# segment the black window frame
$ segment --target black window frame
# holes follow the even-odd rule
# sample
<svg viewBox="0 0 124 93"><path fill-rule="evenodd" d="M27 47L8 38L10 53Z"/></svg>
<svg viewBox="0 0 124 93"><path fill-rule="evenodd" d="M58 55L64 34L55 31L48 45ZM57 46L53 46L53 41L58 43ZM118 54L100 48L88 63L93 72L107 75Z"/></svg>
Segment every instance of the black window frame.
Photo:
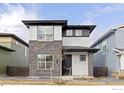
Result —
<svg viewBox="0 0 124 93"><path fill-rule="evenodd" d="M65 30L64 30L62 34L64 34L61 36L66 37L89 37L90 36L90 32L89 35L85 35L84 36L83 31L87 29L82 30L83 29L67 29ZM82 35L80 36L76 36L76 30L80 30L82 31ZM66 35L66 31L69 31L67 30L72 30L72 36L68 36Z"/></svg>
<svg viewBox="0 0 124 93"><path fill-rule="evenodd" d="M81 61L86 61L86 54L82 54L79 56L80 60ZM81 57L82 55L84 57L85 55L85 60L82 60Z"/></svg>

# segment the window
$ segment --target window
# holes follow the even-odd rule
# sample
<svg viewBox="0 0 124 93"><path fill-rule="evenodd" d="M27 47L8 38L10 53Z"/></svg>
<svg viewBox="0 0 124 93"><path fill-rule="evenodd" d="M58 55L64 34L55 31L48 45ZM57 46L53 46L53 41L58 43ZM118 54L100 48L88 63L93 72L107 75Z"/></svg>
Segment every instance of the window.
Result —
<svg viewBox="0 0 124 93"><path fill-rule="evenodd" d="M82 30L75 30L75 36L82 36Z"/></svg>
<svg viewBox="0 0 124 93"><path fill-rule="evenodd" d="M80 61L86 61L86 55L80 55Z"/></svg>
<svg viewBox="0 0 124 93"><path fill-rule="evenodd" d="M102 53L105 54L106 54L106 45L102 46Z"/></svg>
<svg viewBox="0 0 124 93"><path fill-rule="evenodd" d="M66 36L73 36L73 31L71 30L66 30Z"/></svg>
<svg viewBox="0 0 124 93"><path fill-rule="evenodd" d="M105 40L102 44L102 54L105 55L107 51L107 46Z"/></svg>
<svg viewBox="0 0 124 93"><path fill-rule="evenodd" d="M49 54L38 54L37 57L37 69L39 70L43 70L41 69L45 70L48 70L53 69L54 63L53 59L53 55Z"/></svg>
<svg viewBox="0 0 124 93"><path fill-rule="evenodd" d="M63 36L67 36L68 38L68 36L79 37L89 37L90 33L90 30L84 29L72 29L74 30L68 29L70 30L67 30L63 32Z"/></svg>
<svg viewBox="0 0 124 93"><path fill-rule="evenodd" d="M53 39L53 26L38 26L38 40L45 41L52 41Z"/></svg>
<svg viewBox="0 0 124 93"><path fill-rule="evenodd" d="M82 36L87 37L89 37L90 33L90 30L83 29L82 34Z"/></svg>

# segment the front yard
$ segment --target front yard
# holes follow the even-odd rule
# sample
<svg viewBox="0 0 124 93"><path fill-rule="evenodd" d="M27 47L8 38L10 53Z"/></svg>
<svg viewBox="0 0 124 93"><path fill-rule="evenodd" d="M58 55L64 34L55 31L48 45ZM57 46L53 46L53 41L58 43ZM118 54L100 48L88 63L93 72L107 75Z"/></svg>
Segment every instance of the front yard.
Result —
<svg viewBox="0 0 124 93"><path fill-rule="evenodd" d="M58 80L50 80L36 79L24 77L5 77L1 76L0 79L0 84L3 85L9 84L10 85L91 85L95 86L98 85L96 86L101 85L124 85L124 80L120 80L115 78L110 77L106 77L105 79L105 77L101 78L95 78L91 80L82 79L76 80L60 80L62 81Z"/></svg>

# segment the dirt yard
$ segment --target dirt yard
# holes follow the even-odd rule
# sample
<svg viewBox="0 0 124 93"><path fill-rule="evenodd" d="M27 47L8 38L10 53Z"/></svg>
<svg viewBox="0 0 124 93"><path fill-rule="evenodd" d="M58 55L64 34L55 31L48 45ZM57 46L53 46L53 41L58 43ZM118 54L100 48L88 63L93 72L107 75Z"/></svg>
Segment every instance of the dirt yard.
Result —
<svg viewBox="0 0 124 93"><path fill-rule="evenodd" d="M50 81L50 79L48 80L35 78L23 77L12 77L4 76L0 76L0 85L5 85L5 84L9 85L7 84L12 85L94 85L92 86L96 85L94 86L99 85L124 85L124 80L120 80L116 78L110 77L95 78L90 80L82 79L77 79L77 80L75 79L71 80L73 79L67 80L59 80L61 79L55 80L51 79Z"/></svg>

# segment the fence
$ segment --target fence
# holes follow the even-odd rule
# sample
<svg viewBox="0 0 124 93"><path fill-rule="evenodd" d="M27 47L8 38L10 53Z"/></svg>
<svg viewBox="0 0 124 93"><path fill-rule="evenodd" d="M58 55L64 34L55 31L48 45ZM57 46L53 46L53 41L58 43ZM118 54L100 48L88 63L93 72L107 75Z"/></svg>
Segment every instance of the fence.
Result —
<svg viewBox="0 0 124 93"><path fill-rule="evenodd" d="M29 68L27 67L21 67L11 66L7 66L7 75L12 76L28 76L29 74Z"/></svg>
<svg viewBox="0 0 124 93"><path fill-rule="evenodd" d="M94 77L107 76L108 76L108 67L94 67L93 69L93 73Z"/></svg>

